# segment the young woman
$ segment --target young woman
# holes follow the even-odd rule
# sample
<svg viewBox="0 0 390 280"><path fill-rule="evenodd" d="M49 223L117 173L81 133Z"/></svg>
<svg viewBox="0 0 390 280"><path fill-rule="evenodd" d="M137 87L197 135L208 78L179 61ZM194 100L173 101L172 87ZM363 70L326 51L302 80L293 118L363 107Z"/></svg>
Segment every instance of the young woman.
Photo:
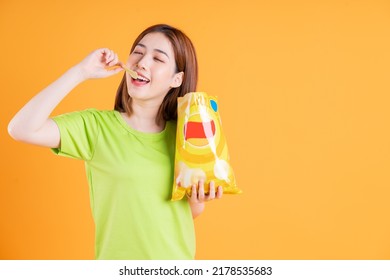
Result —
<svg viewBox="0 0 390 280"><path fill-rule="evenodd" d="M126 63L127 67L137 72L138 80L125 73L118 89L115 101L115 109L102 111L94 109L70 113L50 118L52 111L70 91L83 81L90 79L107 77L122 72L124 66L119 62L117 54L106 48L96 50L29 101L12 119L8 129L11 136L17 140L51 148L56 154L84 160L86 165L92 211L95 223L95 258L100 259L193 259L195 254L195 240L193 219L204 211L204 202L222 197L222 188L210 183L210 195L204 195L204 183L200 182L192 187L192 195L183 201L170 202L173 179L174 155L177 112L177 98L196 89L198 70L196 55L193 45L187 36L179 30L170 26L161 24L149 27L140 34L134 43Z"/></svg>

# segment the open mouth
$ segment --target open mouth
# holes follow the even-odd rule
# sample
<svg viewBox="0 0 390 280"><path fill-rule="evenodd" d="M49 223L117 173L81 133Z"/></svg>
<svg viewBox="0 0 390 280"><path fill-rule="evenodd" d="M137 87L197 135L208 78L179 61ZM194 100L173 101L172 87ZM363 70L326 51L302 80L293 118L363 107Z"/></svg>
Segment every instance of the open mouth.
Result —
<svg viewBox="0 0 390 280"><path fill-rule="evenodd" d="M136 79L132 78L131 78L133 83L137 85L144 85L150 82L151 81L147 78L143 76L138 73L138 77Z"/></svg>

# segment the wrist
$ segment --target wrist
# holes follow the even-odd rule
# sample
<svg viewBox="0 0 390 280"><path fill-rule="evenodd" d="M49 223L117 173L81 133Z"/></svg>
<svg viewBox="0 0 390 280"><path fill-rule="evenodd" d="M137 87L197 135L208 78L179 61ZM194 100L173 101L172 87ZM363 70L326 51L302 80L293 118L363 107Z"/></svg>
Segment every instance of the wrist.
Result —
<svg viewBox="0 0 390 280"><path fill-rule="evenodd" d="M89 79L89 78L86 72L80 64L78 64L74 66L69 70L71 72L73 77L74 77L76 83L81 83Z"/></svg>

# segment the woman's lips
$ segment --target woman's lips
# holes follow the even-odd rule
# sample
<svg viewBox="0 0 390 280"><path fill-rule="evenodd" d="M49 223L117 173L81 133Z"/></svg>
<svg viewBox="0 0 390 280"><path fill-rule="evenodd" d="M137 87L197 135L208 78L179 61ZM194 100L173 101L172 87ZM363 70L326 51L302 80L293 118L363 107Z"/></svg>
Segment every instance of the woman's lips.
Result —
<svg viewBox="0 0 390 280"><path fill-rule="evenodd" d="M131 78L131 83L136 86L141 87L139 86L143 86L149 83L151 81L147 80L143 80L142 77L140 80L140 76L138 79Z"/></svg>

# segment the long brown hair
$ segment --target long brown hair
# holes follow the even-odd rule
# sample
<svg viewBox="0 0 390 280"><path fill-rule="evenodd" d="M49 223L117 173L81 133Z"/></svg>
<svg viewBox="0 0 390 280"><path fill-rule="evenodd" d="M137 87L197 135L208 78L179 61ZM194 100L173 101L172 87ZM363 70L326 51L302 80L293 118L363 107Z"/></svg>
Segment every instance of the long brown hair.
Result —
<svg viewBox="0 0 390 280"><path fill-rule="evenodd" d="M182 72L184 73L181 86L169 90L160 106L156 119L156 123L159 124L163 121L177 120L177 98L183 96L187 93L196 91L198 76L198 67L195 49L191 41L183 32L178 29L165 24L157 24L145 29L135 40L131 48L130 55L134 49L144 36L150 33L157 32L164 34L172 45L176 63L176 73ZM120 112L125 112L130 116L132 113L132 99L128 93L126 78L126 74L125 73L117 90L114 109Z"/></svg>

